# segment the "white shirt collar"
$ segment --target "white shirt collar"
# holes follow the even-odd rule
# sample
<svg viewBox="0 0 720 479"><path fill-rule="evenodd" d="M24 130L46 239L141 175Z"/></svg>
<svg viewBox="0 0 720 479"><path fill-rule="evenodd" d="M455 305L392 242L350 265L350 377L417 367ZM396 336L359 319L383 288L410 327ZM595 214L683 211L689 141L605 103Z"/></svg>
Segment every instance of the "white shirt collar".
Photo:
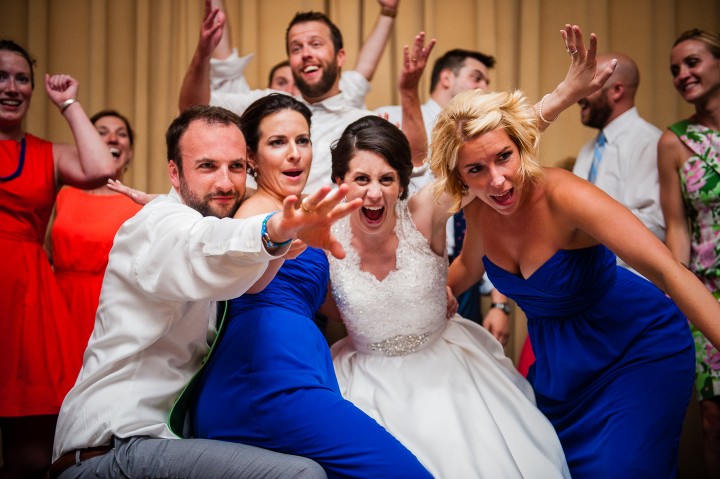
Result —
<svg viewBox="0 0 720 479"><path fill-rule="evenodd" d="M606 138L608 143L613 143L617 136L626 129L628 123L632 122L639 117L639 115L636 107L632 107L632 108L620 115L603 128L602 130Z"/></svg>

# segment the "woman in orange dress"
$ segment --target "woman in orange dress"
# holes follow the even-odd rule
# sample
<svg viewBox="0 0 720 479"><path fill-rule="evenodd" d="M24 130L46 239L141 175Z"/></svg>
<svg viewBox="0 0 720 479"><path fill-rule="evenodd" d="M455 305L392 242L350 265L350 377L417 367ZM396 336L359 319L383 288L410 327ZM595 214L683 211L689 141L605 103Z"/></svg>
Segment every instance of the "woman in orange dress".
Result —
<svg viewBox="0 0 720 479"><path fill-rule="evenodd" d="M56 215L51 231L52 252L55 275L76 329L78 339L82 345L86 344L92 331L102 283L109 253L116 233L122 224L140 210L141 206L123 194L113 192L106 184L91 190L85 190L72 187L63 188L57 196ZM118 112L104 109L90 118L116 161L116 179L121 180L133 156L134 133L128 120Z"/></svg>
<svg viewBox="0 0 720 479"><path fill-rule="evenodd" d="M0 40L0 251L4 252L0 266L0 381L0 428L2 432L3 464L0 477L41 477L49 465L56 417L65 394L73 384L80 369L83 347L72 332L73 325L42 246L49 218L60 186L65 184L94 189L116 173L112 156L77 100L79 82L66 75L45 75L45 87L49 98L58 107L70 126L77 146L46 141L25 132L22 123L28 111L34 87L33 60L25 49L11 40Z"/></svg>

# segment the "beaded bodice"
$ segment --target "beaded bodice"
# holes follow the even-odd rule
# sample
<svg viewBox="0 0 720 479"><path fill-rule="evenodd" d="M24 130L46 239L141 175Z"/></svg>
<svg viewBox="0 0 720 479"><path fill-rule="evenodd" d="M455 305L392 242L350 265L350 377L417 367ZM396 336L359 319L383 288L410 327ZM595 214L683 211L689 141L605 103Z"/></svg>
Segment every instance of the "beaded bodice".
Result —
<svg viewBox="0 0 720 479"><path fill-rule="evenodd" d="M392 271L381 281L370 273L361 270L359 254L349 245L352 235L348 219L344 218L334 226L334 233L345 249L347 256L344 260L330 259L332 292L351 340L358 351L373 354L382 354L390 356L405 355L418 350L434 338L446 325L446 306L447 258L438 256L432 251L426 239L415 227L408 212L406 202L399 202L396 212L398 219L395 229L398 240L396 255L396 269Z"/></svg>

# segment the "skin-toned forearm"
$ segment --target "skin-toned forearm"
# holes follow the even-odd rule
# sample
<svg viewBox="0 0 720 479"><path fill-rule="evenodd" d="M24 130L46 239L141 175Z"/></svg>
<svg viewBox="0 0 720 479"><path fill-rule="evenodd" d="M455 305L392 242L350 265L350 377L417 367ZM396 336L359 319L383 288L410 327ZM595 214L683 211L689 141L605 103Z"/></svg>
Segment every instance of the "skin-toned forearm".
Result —
<svg viewBox="0 0 720 479"><path fill-rule="evenodd" d="M410 91L404 90L400 90L402 113L402 130L408 139L410 145L412 162L414 167L419 167L423 165L427 156L427 134L422 116L420 99L417 88Z"/></svg>
<svg viewBox="0 0 720 479"><path fill-rule="evenodd" d="M181 112L194 105L205 105L209 103L210 99L210 58L205 56L197 49L191 63L185 75L181 88L179 99L179 109Z"/></svg>
<svg viewBox="0 0 720 479"><path fill-rule="evenodd" d="M666 229L666 245L680 263L687 267L689 264L691 247L691 243L689 231L686 227L672 227L672 226Z"/></svg>
<svg viewBox="0 0 720 479"><path fill-rule="evenodd" d="M193 105L207 105L210 100L210 59L222 36L225 22L225 16L223 12L211 5L211 0L205 0L205 12L201 26L198 43L190 65L183 80L179 97L179 108L181 112Z"/></svg>
<svg viewBox="0 0 720 479"><path fill-rule="evenodd" d="M508 297L498 291L496 287L490 292L491 300L494 303L507 303L508 301Z"/></svg>
<svg viewBox="0 0 720 479"><path fill-rule="evenodd" d="M71 129L75 141L80 167L86 178L93 182L103 183L116 174L116 167L114 159L108 147L102 139L79 103L75 103L66 109L63 115L66 119Z"/></svg>
<svg viewBox="0 0 720 479"><path fill-rule="evenodd" d="M680 142L674 134L666 131L661 138L658 144L658 158L657 163L660 193L660 203L666 228L665 244L680 262L686 266L690 264L691 240L687 216L682 195L682 186L677 165L683 163L687 155L684 145Z"/></svg>
<svg viewBox="0 0 720 479"><path fill-rule="evenodd" d="M409 141L411 150L411 158L414 167L422 167L427 156L427 134L422 115L418 86L429 56L435 44L435 39L431 39L425 47L425 32L420 32L414 39L412 50L406 45L403 51L403 68L398 86L401 98L402 120L402 129Z"/></svg>
<svg viewBox="0 0 720 479"><path fill-rule="evenodd" d="M364 42L359 52L356 64L354 68L370 82L373 77L383 53L395 22L394 17L387 16L380 14L373 29Z"/></svg>
<svg viewBox="0 0 720 479"><path fill-rule="evenodd" d="M227 8L224 0L211 0L211 4L212 8L216 8L225 13L225 23L223 27L223 32L220 41L213 52L212 57L216 59L223 60L227 58L231 55L233 50L231 33L230 28L230 23L227 16Z"/></svg>
<svg viewBox="0 0 720 479"><path fill-rule="evenodd" d="M690 321L699 329L716 348L720 345L720 304L692 272L676 261L673 267L665 269L657 285L666 292Z"/></svg>
<svg viewBox="0 0 720 479"><path fill-rule="evenodd" d="M474 269L465 263L462 251L459 256L450 264L448 275L448 286L452 289L453 293L456 297L463 293L478 282L481 278L484 272L484 268L481 263L479 267Z"/></svg>

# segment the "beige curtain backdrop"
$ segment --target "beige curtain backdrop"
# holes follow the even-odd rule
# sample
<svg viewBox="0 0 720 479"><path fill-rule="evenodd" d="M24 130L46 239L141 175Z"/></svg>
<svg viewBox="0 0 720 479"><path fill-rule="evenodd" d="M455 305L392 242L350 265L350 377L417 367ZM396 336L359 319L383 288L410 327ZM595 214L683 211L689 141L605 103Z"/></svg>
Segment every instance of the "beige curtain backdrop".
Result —
<svg viewBox="0 0 720 479"><path fill-rule="evenodd" d="M182 78L195 46L203 11L203 0L0 0L0 36L11 38L26 46L37 59L37 89L26 127L30 132L55 141L72 141L68 126L46 97L41 79L45 72L71 74L81 82L80 99L89 114L104 108L115 108L129 117L137 134L135 158L126 180L135 187L154 192L164 192L169 188L164 147L164 131L177 112L177 97ZM637 60L642 78L637 101L640 113L661 128L690 112L672 87L668 70L668 57L672 42L679 32L694 27L720 31L720 1L711 0L402 0L395 30L375 76L367 103L370 108L399 102L395 87L404 43L410 43L417 32L422 30L438 40L432 60L450 48L476 49L493 55L499 60L491 75L493 89L521 88L533 101L552 89L565 75L569 61L558 30L566 23L576 23L598 35L601 51L620 50ZM371 29L380 11L376 0L226 0L234 44L241 53L256 53L246 75L252 87L265 87L268 69L285 57L284 36L286 25L296 11L313 9L326 12L343 31L348 58L345 69L352 68L362 39ZM580 124L576 107L568 109L543 137L541 160L545 165L555 165L575 155L583 143L596 133ZM425 76L421 92L426 99L429 79Z"/></svg>

